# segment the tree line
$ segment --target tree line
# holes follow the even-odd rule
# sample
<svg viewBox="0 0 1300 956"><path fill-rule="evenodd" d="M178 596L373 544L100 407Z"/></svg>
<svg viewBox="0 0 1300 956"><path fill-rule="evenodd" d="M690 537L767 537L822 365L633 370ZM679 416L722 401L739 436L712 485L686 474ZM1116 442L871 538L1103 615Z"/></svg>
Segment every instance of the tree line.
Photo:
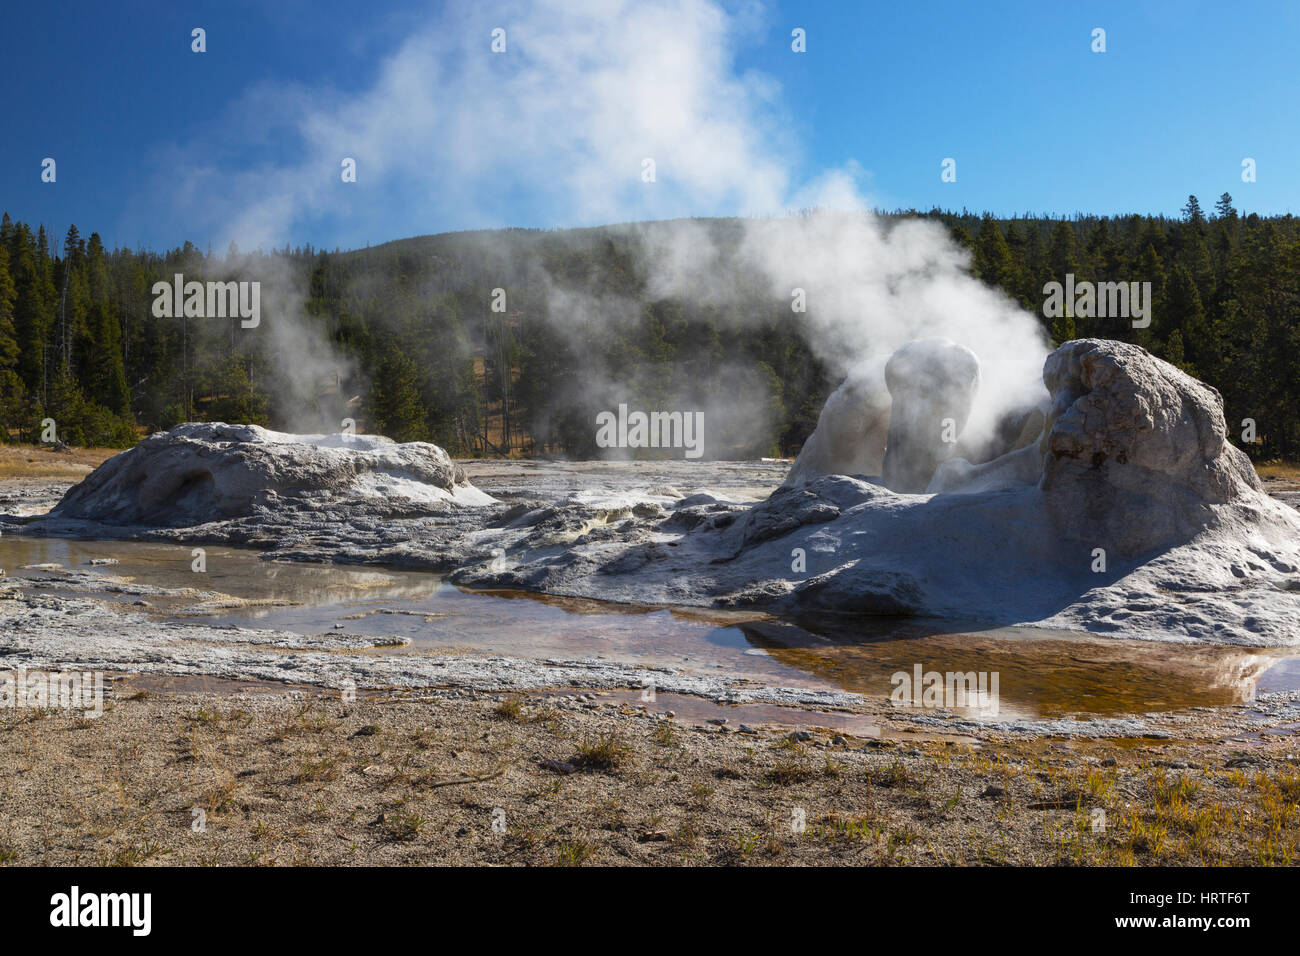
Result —
<svg viewBox="0 0 1300 956"><path fill-rule="evenodd" d="M754 290L721 302L652 297L644 248L630 226L556 231L515 229L425 236L358 250L325 252L309 246L217 255L188 243L166 252L105 248L100 236L70 228L57 247L45 228L12 221L6 212L0 224L0 441L41 441L46 420L55 421L59 440L78 445L129 446L143 434L191 419L249 422L287 430L338 431L345 418L399 440L432 440L458 455L552 454L595 457L594 415L623 401L653 409L710 408L710 457L796 454L836 380L807 344L788 301L775 301L742 275L735 287ZM1036 314L1054 342L1091 335L1132 341L1220 389L1234 436L1246 417L1257 423L1253 457L1295 459L1300 449L1300 223L1294 216L1240 215L1226 193L1207 214L1192 195L1180 216L995 217L967 212L898 210L884 217L939 220L970 253L970 271ZM285 293L264 302L261 328L241 329L238 318L157 318L152 287L178 273L198 281L275 275ZM1044 285L1068 274L1080 282L1151 282L1153 322L1145 328L1062 315L1043 319ZM716 242L739 241L741 219L704 220ZM326 362L305 362L306 337L328 346ZM267 334L275 321L296 334ZM571 302L555 290L582 290Z"/></svg>

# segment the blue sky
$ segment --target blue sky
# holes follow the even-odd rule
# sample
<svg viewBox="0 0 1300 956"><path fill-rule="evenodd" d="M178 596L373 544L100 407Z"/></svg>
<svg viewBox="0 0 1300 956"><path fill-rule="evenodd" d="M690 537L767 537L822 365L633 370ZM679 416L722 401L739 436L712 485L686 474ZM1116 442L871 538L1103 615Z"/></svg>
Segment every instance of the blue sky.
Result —
<svg viewBox="0 0 1300 956"><path fill-rule="evenodd" d="M1191 192L1207 207L1225 190L1247 211L1300 214L1300 66L1300 3L878 3L571 0L562 4L374 2L33 2L10 0L0 11L0 50L7 100L0 165L0 209L63 234L70 221L118 246L302 243L347 248L418 234L494 226L566 226L683 215L766 214L813 203L862 202L880 206L1055 213L1177 212ZM357 182L342 183L338 170L345 155L357 159ZM207 53L191 53L191 28L207 30ZM491 30L506 29L507 52L491 54ZM57 160L57 182L39 180L45 156ZM807 53L791 51L791 29L806 30ZM957 182L942 183L940 163L955 158ZM1257 182L1241 182L1244 157L1257 162ZM1092 53L1092 30L1106 30L1106 53ZM657 162L653 184L641 177L645 157Z"/></svg>

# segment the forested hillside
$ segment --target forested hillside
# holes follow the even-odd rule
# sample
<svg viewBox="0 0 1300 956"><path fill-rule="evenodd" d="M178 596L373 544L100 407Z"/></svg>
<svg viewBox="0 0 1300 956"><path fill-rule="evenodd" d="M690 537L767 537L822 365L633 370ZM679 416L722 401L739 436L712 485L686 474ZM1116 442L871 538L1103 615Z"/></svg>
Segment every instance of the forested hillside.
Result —
<svg viewBox="0 0 1300 956"><path fill-rule="evenodd" d="M713 457L797 453L836 377L811 352L789 301L733 276L742 294L719 300L658 299L651 290L639 231L619 226L567 231L509 230L419 237L346 253L300 248L250 253L201 251L189 243L167 252L107 250L98 236L70 228L61 241L6 214L0 227L0 441L39 441L44 419L54 419L60 439L72 444L126 446L144 432L192 419L252 422L296 430L338 430L344 418L401 440L430 439L459 455L538 454L595 455L593 413L621 401L653 409L710 409ZM1300 219L1238 215L1226 193L1207 216L1192 196L1180 219L1146 216L1000 219L942 212L889 214L939 219L971 252L971 271L1042 317L1045 284L1072 273L1077 280L1151 282L1154 320L1148 328L1067 317L1043 321L1054 341L1090 335L1132 340L1219 388L1234 436L1243 417L1255 419L1260 442L1248 449L1257 459L1300 456ZM157 318L152 288L180 273L189 281L260 279L268 287L258 328L242 328L239 318ZM704 220L716 243L738 242L741 220Z"/></svg>

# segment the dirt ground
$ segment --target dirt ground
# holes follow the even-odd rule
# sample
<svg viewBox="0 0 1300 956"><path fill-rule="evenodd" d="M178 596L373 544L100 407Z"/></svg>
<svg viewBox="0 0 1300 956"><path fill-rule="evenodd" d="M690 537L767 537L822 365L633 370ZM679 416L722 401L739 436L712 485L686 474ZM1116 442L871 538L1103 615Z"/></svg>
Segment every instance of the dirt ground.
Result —
<svg viewBox="0 0 1300 956"><path fill-rule="evenodd" d="M1294 864L1300 857L1300 772L1293 735L1266 735L1248 750L1223 747L1211 717L1181 740L939 739L887 729L883 736L703 723L650 713L607 692L515 696L438 692L421 699L298 698L288 694L143 691L127 680L98 719L24 708L0 714L0 861L13 865L305 865L398 864L589 865L1264 864Z"/></svg>
<svg viewBox="0 0 1300 956"><path fill-rule="evenodd" d="M312 690L232 686L201 690L138 678L115 682L103 716L94 719L56 710L0 709L0 865L306 865L401 864L576 865L1294 864L1300 861L1300 725L1270 725L1254 732L1245 707L1208 709L1144 738L1106 739L1002 733L939 734L875 712L866 716L879 733L864 733L862 715L820 729L810 714L804 730L755 721L741 712L719 725L685 707L671 717L662 705L645 711L628 692L542 691L515 697L450 689L347 701ZM28 509L43 510L112 450L55 451L0 446L1 489ZM1289 473L1269 476L1273 493L1295 490Z"/></svg>

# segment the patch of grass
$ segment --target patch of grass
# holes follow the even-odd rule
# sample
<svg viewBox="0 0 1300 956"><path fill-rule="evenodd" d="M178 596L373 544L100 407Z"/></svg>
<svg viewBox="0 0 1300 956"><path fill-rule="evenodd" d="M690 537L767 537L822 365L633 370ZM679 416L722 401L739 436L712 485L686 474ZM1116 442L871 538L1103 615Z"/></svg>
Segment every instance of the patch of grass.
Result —
<svg viewBox="0 0 1300 956"><path fill-rule="evenodd" d="M410 738L413 745L420 750L427 750L434 746L440 739L438 732L430 729L422 729L411 733Z"/></svg>
<svg viewBox="0 0 1300 956"><path fill-rule="evenodd" d="M213 729L221 728L225 724L234 724L240 726L246 726L252 722L252 718L245 710L235 709L225 712L214 708L200 707L196 713L189 718L192 722L202 724Z"/></svg>
<svg viewBox="0 0 1300 956"><path fill-rule="evenodd" d="M1113 789L1117 776L1114 772L1106 772L1096 768L1090 767L1086 771L1081 789L1094 799L1099 800L1105 799Z"/></svg>
<svg viewBox="0 0 1300 956"><path fill-rule="evenodd" d="M758 846L762 839L761 834L741 832L733 836L733 842L737 851L742 859L747 859L754 849Z"/></svg>
<svg viewBox="0 0 1300 956"><path fill-rule="evenodd" d="M1255 464L1255 470L1260 477L1275 478L1292 481L1300 482L1300 464L1278 460L1274 461Z"/></svg>
<svg viewBox="0 0 1300 956"><path fill-rule="evenodd" d="M889 788L903 788L915 782L900 759L894 760L889 766L883 769L868 772L868 779L871 784Z"/></svg>
<svg viewBox="0 0 1300 956"><path fill-rule="evenodd" d="M499 702L493 709L494 715L501 719L517 722L525 722L526 714L523 697L518 695L512 695Z"/></svg>
<svg viewBox="0 0 1300 956"><path fill-rule="evenodd" d="M676 834L675 839L676 844L683 847L690 848L694 847L699 840L700 834L694 820L686 820L679 827Z"/></svg>
<svg viewBox="0 0 1300 956"><path fill-rule="evenodd" d="M1190 776L1180 774L1169 777L1163 768L1159 768L1152 775L1150 782L1153 799L1158 806L1162 804L1167 805L1189 801L1201 788L1201 783Z"/></svg>
<svg viewBox="0 0 1300 956"><path fill-rule="evenodd" d="M716 791L714 787L701 782L694 785L691 789L692 803L698 808L703 809L707 807L709 800Z"/></svg>
<svg viewBox="0 0 1300 956"><path fill-rule="evenodd" d="M535 724L552 725L551 730L560 735L559 725L553 725L559 713L554 707L544 703L531 710L527 708L525 698L519 695L513 695L497 703L492 712L497 718L521 724Z"/></svg>
<svg viewBox="0 0 1300 956"><path fill-rule="evenodd" d="M813 776L812 770L802 763L790 760L781 760L764 775L769 782L779 786L784 786L807 781Z"/></svg>
<svg viewBox="0 0 1300 956"><path fill-rule="evenodd" d="M160 844L155 841L144 844L134 844L120 848L113 853L109 861L109 865L129 867L139 865L159 856L170 854L172 850L163 848Z"/></svg>
<svg viewBox="0 0 1300 956"><path fill-rule="evenodd" d="M118 453L122 449L71 448L66 452L55 452L51 446L29 445L9 446L0 444L0 478L10 478L81 479L109 458Z"/></svg>
<svg viewBox="0 0 1300 956"><path fill-rule="evenodd" d="M383 826L386 838L393 842L408 842L417 838L427 825L427 819L417 812L402 809L386 816Z"/></svg>
<svg viewBox="0 0 1300 956"><path fill-rule="evenodd" d="M616 733L598 735L595 739L585 738L576 745L576 754L571 762L583 769L606 770L616 769L624 763L630 750Z"/></svg>
<svg viewBox="0 0 1300 956"><path fill-rule="evenodd" d="M216 786L205 791L196 805L215 816L219 815L234 798L240 786L233 777L229 777Z"/></svg>
<svg viewBox="0 0 1300 956"><path fill-rule="evenodd" d="M316 735L338 728L338 722L327 715L313 713L308 704L286 721L277 726L272 733L271 742L281 742L294 736Z"/></svg>
<svg viewBox="0 0 1300 956"><path fill-rule="evenodd" d="M557 854L560 864L567 866L579 866L596 852L596 847L590 843L579 838L571 840L560 841L557 845Z"/></svg>
<svg viewBox="0 0 1300 956"><path fill-rule="evenodd" d="M295 783L332 781L338 778L341 772L338 758L326 755L318 759L306 758L301 760L294 778Z"/></svg>
<svg viewBox="0 0 1300 956"><path fill-rule="evenodd" d="M9 728L39 721L51 716L57 712L53 709L44 707L23 707L14 716L5 721Z"/></svg>
<svg viewBox="0 0 1300 956"><path fill-rule="evenodd" d="M884 829L877 825L872 817L865 815L851 815L847 816L832 812L816 825L810 828L809 834L812 838L826 842L859 841L870 844L878 842Z"/></svg>

